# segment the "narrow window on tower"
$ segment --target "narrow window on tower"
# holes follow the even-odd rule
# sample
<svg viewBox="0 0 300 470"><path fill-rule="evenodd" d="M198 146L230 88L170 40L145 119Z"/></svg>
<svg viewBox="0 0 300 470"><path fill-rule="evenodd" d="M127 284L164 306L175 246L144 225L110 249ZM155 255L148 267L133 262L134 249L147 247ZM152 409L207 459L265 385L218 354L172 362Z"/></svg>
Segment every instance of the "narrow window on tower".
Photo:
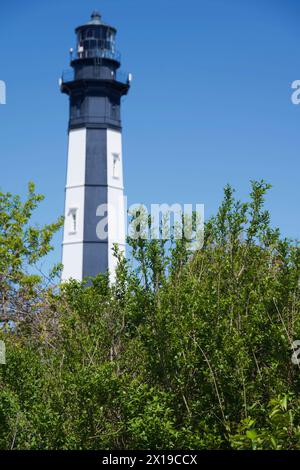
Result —
<svg viewBox="0 0 300 470"><path fill-rule="evenodd" d="M76 234L77 232L77 208L70 208L68 213L69 221L69 234Z"/></svg>
<svg viewBox="0 0 300 470"><path fill-rule="evenodd" d="M113 178L119 179L120 177L120 155L115 153L113 155Z"/></svg>
<svg viewBox="0 0 300 470"><path fill-rule="evenodd" d="M76 118L79 118L81 115L81 101L79 98L76 103Z"/></svg>
<svg viewBox="0 0 300 470"><path fill-rule="evenodd" d="M117 120L118 119L117 112L117 108L116 104L112 104L111 109L111 115L113 120Z"/></svg>

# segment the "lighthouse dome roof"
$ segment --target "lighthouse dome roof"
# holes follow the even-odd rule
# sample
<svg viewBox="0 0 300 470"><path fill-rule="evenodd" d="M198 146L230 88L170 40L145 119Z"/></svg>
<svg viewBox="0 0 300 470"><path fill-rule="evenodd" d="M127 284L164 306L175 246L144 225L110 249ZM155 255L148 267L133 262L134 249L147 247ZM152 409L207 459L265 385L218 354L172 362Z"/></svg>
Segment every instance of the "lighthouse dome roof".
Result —
<svg viewBox="0 0 300 470"><path fill-rule="evenodd" d="M97 12L96 10L92 12L90 21L82 25L77 27L75 31L77 32L79 30L84 29L90 26L101 26L106 28L110 28L112 30L116 32L116 29L113 27L103 22L102 19L101 15L98 10Z"/></svg>
<svg viewBox="0 0 300 470"><path fill-rule="evenodd" d="M102 24L101 19L101 14L97 11L93 11L91 15L91 20L86 24Z"/></svg>

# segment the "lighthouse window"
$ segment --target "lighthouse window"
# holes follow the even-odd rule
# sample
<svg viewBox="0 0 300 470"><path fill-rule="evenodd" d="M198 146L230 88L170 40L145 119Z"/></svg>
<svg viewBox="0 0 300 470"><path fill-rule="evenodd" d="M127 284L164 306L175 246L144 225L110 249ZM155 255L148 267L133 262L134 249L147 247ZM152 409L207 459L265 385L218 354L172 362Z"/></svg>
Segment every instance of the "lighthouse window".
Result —
<svg viewBox="0 0 300 470"><path fill-rule="evenodd" d="M112 104L111 109L111 115L112 119L116 120L117 118L117 106L114 104Z"/></svg>
<svg viewBox="0 0 300 470"><path fill-rule="evenodd" d="M69 234L76 234L77 230L77 208L70 208L69 211L68 216L69 214Z"/></svg>
<svg viewBox="0 0 300 470"><path fill-rule="evenodd" d="M114 153L113 156L113 178L119 179L120 177L120 155Z"/></svg>
<svg viewBox="0 0 300 470"><path fill-rule="evenodd" d="M78 119L81 115L81 100L78 100L76 104L76 116Z"/></svg>

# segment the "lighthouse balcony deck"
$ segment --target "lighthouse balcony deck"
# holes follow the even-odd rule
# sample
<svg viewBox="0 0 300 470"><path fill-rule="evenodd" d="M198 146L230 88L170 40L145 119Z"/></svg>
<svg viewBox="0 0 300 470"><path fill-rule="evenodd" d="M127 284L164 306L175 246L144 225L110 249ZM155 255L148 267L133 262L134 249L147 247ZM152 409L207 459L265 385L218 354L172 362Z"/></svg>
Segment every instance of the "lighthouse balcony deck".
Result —
<svg viewBox="0 0 300 470"><path fill-rule="evenodd" d="M61 78L61 83L64 84L78 80L101 80L117 82L127 85L130 80L128 73L121 71L117 71L113 72L110 70L103 70L100 66L94 65L76 73L70 68L63 71Z"/></svg>

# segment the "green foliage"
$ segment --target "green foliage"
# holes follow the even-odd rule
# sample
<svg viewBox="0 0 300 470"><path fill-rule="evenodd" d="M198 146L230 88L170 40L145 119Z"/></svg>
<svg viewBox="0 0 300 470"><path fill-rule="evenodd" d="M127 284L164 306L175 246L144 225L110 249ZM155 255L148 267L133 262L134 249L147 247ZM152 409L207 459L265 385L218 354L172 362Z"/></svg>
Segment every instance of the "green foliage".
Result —
<svg viewBox="0 0 300 470"><path fill-rule="evenodd" d="M266 418L259 428L256 425L256 420L249 418L244 419L239 425L237 429L238 433L231 436L231 444L234 449L272 450L291 450L300 448L300 430L299 419L300 403L299 399L295 399L292 395L284 394L286 395L280 395L270 400L268 406L262 410Z"/></svg>
<svg viewBox="0 0 300 470"><path fill-rule="evenodd" d="M48 224L41 228L29 224L32 214L40 202L45 198L41 195L35 193L35 185L29 182L27 200L23 203L20 198L9 193L0 193L0 310L1 314L0 321L8 325L13 321L16 325L19 320L31 316L33 303L37 301L42 280L41 276L37 274L36 266L37 262L52 250L51 241L53 234L59 230L63 223L62 217L55 223Z"/></svg>
<svg viewBox="0 0 300 470"><path fill-rule="evenodd" d="M4 328L0 333L7 350L7 364L0 367L0 449L177 449L300 449L300 369L291 362L293 340L300 339L299 302L300 249L297 243L281 238L279 230L270 228L270 214L264 209L264 199L269 186L262 181L253 183L249 203L237 200L231 187L226 185L223 201L217 214L206 223L204 245L201 250L194 250L187 239L158 240L139 237L129 240L132 259L124 259L118 248L113 248L118 260L116 280L111 284L107 273L81 283L74 281L66 282L59 288L43 288L36 296L36 288L27 291L27 302L21 297L26 314L20 316L14 328ZM0 242L3 267L2 286L11 288L11 274L18 288L14 296L24 289L25 266L49 251L51 235L59 226L55 224L36 234L23 226L29 222L30 212L38 201L32 192L27 217L16 215L24 209L18 199L2 195ZM143 222L151 229L151 223L148 219Z"/></svg>
<svg viewBox="0 0 300 470"><path fill-rule="evenodd" d="M35 188L33 183L29 183L27 199L23 204L19 196L13 196L9 193L4 194L0 192L0 270L3 282L9 283L10 282L19 283L30 282L30 276L26 273L26 269L48 253L52 249L50 242L53 235L61 226L63 221L61 217L56 223L46 225L42 228L30 226L29 222L33 212L37 206L44 198L42 195L35 193ZM5 284L1 284L2 289Z"/></svg>

